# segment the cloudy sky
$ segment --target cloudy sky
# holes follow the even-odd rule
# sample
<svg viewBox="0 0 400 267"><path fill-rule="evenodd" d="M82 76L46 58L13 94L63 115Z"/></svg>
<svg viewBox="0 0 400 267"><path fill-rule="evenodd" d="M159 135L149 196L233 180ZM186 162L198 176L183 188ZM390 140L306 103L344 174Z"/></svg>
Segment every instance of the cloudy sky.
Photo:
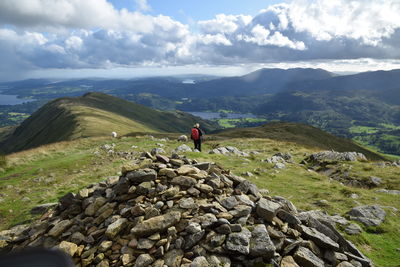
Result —
<svg viewBox="0 0 400 267"><path fill-rule="evenodd" d="M226 75L236 75L262 67L319 67L338 72L353 72L371 70L400 68L400 0L184 0L0 0L0 80L13 80L32 77L80 77L87 76L110 77L133 77L143 75L164 75L190 73L208 73Z"/></svg>

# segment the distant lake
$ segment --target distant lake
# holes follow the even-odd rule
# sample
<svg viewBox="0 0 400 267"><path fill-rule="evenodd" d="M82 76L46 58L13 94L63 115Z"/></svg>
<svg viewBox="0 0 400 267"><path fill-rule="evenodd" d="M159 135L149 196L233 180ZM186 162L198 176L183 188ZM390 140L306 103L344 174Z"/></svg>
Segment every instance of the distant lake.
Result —
<svg viewBox="0 0 400 267"><path fill-rule="evenodd" d="M21 99L17 98L17 95L6 95L0 94L0 105L15 105L24 103L29 102L36 101L33 99Z"/></svg>
<svg viewBox="0 0 400 267"><path fill-rule="evenodd" d="M220 113L216 112L187 112L195 116L197 116L203 119L211 120L212 119L217 119L221 118ZM238 113L227 113L227 117L225 117L231 119L250 118L256 118L256 116L255 115L250 113L246 114Z"/></svg>

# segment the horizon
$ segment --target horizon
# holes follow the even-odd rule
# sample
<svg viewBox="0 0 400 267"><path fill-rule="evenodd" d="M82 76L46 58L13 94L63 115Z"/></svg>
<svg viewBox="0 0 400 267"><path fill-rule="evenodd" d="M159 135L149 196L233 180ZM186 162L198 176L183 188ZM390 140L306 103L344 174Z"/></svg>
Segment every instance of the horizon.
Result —
<svg viewBox="0 0 400 267"><path fill-rule="evenodd" d="M400 2L393 0L358 0L349 2L345 0L292 0L236 1L222 0L217 2L206 0L199 3L193 0L184 1L170 0L168 5L161 1L151 0L89 0L82 3L77 0L61 0L56 2L45 0L27 1L2 0L0 4L0 55L2 59L0 66L0 81L12 81L33 78L65 79L94 77L109 78L129 78L194 74L215 74L219 76L237 76L262 68L283 68L308 67L319 68L336 73L356 73L368 71L400 69L400 22L397 18L400 11Z"/></svg>

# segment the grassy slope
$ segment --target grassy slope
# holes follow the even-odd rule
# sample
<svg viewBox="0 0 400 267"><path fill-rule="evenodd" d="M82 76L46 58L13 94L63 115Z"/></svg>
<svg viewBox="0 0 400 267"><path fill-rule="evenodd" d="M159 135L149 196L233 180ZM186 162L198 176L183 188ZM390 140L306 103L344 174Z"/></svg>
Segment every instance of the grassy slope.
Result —
<svg viewBox="0 0 400 267"><path fill-rule="evenodd" d="M0 143L0 149L7 153L35 147L46 144L83 137L105 136L110 135L111 131L116 131L121 135L133 132L188 132L194 123L200 122L203 128L207 131L215 129L216 125L202 120L189 114L181 112L168 112L155 110L111 96L99 93L89 93L82 97L74 98L63 98L52 101L45 105L26 120L16 129L11 137Z"/></svg>
<svg viewBox="0 0 400 267"><path fill-rule="evenodd" d="M366 155L368 159L375 160L384 160L384 157L361 146L348 139L341 138L328 133L314 127L298 123L274 122L275 123L269 123L258 127L227 129L218 131L217 135L224 137L235 138L240 137L267 138L280 141L292 142L309 147L317 147L321 149L330 150L332 149L339 152L352 151L360 152Z"/></svg>
<svg viewBox="0 0 400 267"><path fill-rule="evenodd" d="M397 249L400 243L400 231L398 227L400 220L399 213L388 206L400 209L400 204L397 196L381 194L369 189L348 187L319 174L311 172L296 164L288 164L286 169L277 171L271 167L273 165L260 161L278 152L289 152L293 155L296 162L300 162L305 153L309 153L319 150L319 148L270 139L246 138L225 139L220 137L216 140L204 142L204 152L210 149L217 143L221 145L233 145L242 150L258 150L259 154L248 159L236 157L203 153L187 153L187 157L208 161L213 161L239 175L247 171L253 172L255 176L248 178L262 188L270 189L271 195L281 195L293 201L296 206L302 210L317 209L322 209L327 211L331 214L337 213L343 215L354 206L366 204L379 204L385 207L388 215L385 222L380 227L367 229L358 237L348 237L353 241L379 266L396 266L400 264L400 260ZM32 218L29 214L29 209L38 204L53 201L64 194L71 191L75 192L91 183L103 180L111 175L115 175L119 172L121 165L128 160L108 156L98 148L104 144L116 143L116 151L132 151L139 153L144 150L148 151L163 141L138 136L124 138L117 140L103 137L82 139L69 142L63 142L13 154L7 156L8 166L5 171L0 171L0 186L2 202L0 206L0 230ZM394 167L380 167L374 163L353 163L345 162L342 167L349 169L352 176L367 178L371 176L377 176L382 178L384 182L382 188L395 189L400 190L400 168ZM164 148L169 153L180 144L175 141L167 141ZM326 207L321 207L314 203L324 198L329 202ZM176 136L169 134L158 134L157 137L169 137L174 140ZM359 199L348 198L351 193L359 194ZM101 151L100 156L95 156L94 151ZM140 147L133 151L132 145ZM373 232L384 232L379 234Z"/></svg>

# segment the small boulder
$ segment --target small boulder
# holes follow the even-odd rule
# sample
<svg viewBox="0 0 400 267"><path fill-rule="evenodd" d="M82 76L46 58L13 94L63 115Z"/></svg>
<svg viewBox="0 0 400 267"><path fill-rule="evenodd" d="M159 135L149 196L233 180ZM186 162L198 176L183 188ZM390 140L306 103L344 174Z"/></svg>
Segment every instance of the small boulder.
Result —
<svg viewBox="0 0 400 267"><path fill-rule="evenodd" d="M359 206L354 208L347 213L350 215L351 220L359 221L360 222L367 226L377 226L381 224L384 220L386 215L386 213L380 206L376 205L366 205L362 206Z"/></svg>

